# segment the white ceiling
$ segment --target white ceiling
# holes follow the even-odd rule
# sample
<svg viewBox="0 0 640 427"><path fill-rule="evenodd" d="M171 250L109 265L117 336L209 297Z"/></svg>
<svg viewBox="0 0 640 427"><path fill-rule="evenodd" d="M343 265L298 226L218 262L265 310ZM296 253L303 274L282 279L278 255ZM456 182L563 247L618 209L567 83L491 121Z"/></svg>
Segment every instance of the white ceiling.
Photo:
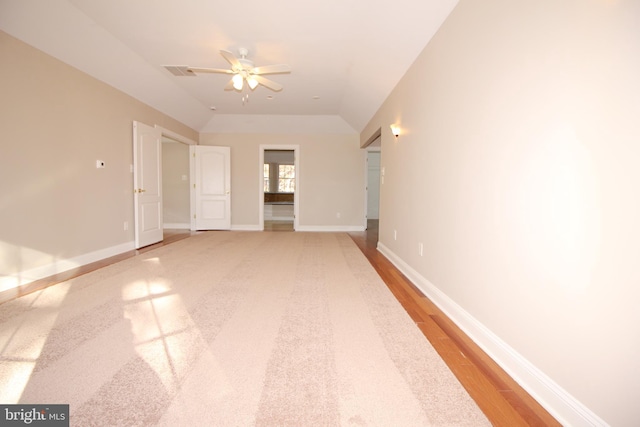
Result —
<svg viewBox="0 0 640 427"><path fill-rule="evenodd" d="M256 0L232 1L210 0L0 0L0 29L127 93L199 131L230 131L247 123L268 122L269 118L293 125L296 117L306 117L302 122L308 124L313 115L320 118L320 125L360 132L454 7L458 0L319 0L315 1L285 0L274 1ZM285 86L281 92L274 92L261 86L249 93L249 102L243 105L241 92L223 90L230 76L222 74L208 74L195 77L175 77L165 69L164 65L185 65L197 67L230 68L218 51L229 50L236 54L240 47L247 48L256 66L285 63L291 65L292 73L266 76Z"/></svg>

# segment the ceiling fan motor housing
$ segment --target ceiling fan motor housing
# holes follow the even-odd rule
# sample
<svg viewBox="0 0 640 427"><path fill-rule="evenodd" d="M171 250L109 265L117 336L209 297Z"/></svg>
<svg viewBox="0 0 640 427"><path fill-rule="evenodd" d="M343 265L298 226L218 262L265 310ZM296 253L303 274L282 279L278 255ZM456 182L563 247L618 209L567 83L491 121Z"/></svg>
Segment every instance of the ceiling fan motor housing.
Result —
<svg viewBox="0 0 640 427"><path fill-rule="evenodd" d="M242 70L246 70L248 71L252 69L253 67L253 62L250 60L245 58L242 58L238 59L238 61L242 66Z"/></svg>

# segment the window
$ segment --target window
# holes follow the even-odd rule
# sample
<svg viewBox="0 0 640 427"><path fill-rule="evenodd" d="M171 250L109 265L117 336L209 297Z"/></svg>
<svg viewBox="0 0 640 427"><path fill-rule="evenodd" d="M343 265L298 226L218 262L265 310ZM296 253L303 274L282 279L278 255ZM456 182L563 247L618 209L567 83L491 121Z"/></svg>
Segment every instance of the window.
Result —
<svg viewBox="0 0 640 427"><path fill-rule="evenodd" d="M279 150L264 150L263 177L263 187L265 193L286 193L291 194L296 192L295 150L277 149Z"/></svg>
<svg viewBox="0 0 640 427"><path fill-rule="evenodd" d="M263 191L266 192L270 192L270 164L266 163L264 165L264 172L263 176L264 178Z"/></svg>
<svg viewBox="0 0 640 427"><path fill-rule="evenodd" d="M291 193L295 192L295 165L286 165L278 164L278 192Z"/></svg>

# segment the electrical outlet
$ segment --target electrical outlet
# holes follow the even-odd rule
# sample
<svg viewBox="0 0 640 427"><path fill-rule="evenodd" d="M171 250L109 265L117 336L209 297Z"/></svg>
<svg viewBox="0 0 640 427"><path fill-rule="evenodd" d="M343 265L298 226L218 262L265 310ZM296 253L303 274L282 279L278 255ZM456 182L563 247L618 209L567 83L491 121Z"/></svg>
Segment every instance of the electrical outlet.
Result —
<svg viewBox="0 0 640 427"><path fill-rule="evenodd" d="M394 240L397 240L397 230L394 230L393 234L394 232Z"/></svg>
<svg viewBox="0 0 640 427"><path fill-rule="evenodd" d="M423 256L423 243L419 243L418 248L418 252L420 256Z"/></svg>
<svg viewBox="0 0 640 427"><path fill-rule="evenodd" d="M130 228L129 227L128 221L124 221L124 223L123 227L124 231L126 231Z"/></svg>
<svg viewBox="0 0 640 427"><path fill-rule="evenodd" d="M336 218L339 218L337 219L341 218L341 213L339 212L336 213Z"/></svg>

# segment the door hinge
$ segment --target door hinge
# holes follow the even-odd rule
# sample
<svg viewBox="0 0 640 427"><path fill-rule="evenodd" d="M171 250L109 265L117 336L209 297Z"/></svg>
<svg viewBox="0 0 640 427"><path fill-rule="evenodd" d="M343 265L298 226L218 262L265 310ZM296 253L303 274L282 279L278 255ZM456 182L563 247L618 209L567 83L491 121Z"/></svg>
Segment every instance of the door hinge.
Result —
<svg viewBox="0 0 640 427"><path fill-rule="evenodd" d="M194 182L193 186L194 190L196 188L196 184Z"/></svg>
<svg viewBox="0 0 640 427"><path fill-rule="evenodd" d="M196 214L195 215L194 213L193 218L196 219Z"/></svg>

